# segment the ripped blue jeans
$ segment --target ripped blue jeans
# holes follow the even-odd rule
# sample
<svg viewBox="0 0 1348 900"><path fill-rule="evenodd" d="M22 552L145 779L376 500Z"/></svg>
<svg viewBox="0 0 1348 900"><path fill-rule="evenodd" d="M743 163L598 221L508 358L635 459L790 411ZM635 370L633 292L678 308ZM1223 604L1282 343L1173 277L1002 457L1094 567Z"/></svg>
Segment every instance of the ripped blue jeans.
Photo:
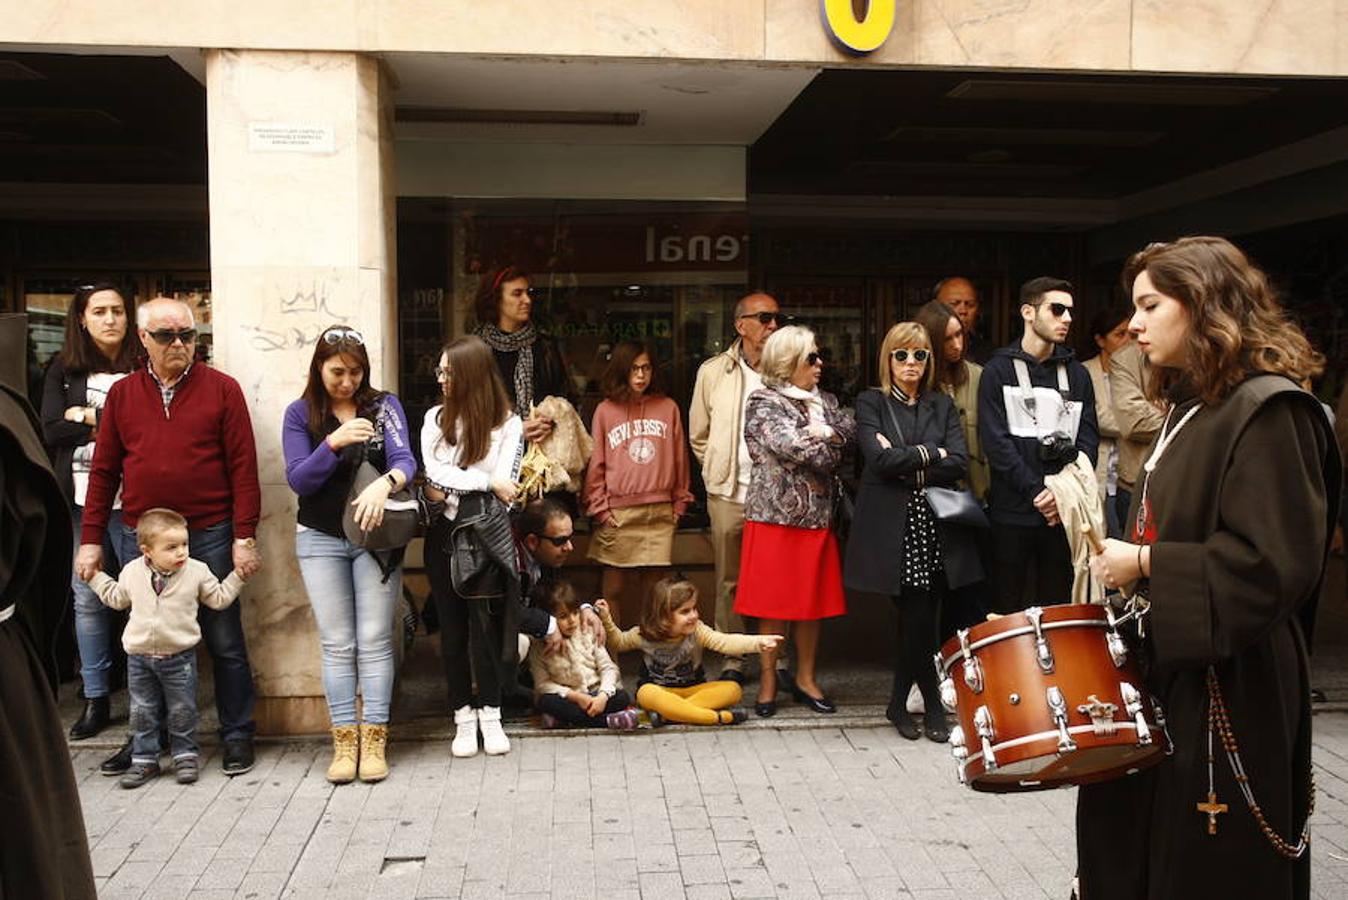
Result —
<svg viewBox="0 0 1348 900"><path fill-rule="evenodd" d="M161 726L166 727L169 737L171 754L175 761L200 755L195 733L198 724L196 647L162 658L137 654L128 654L127 682L130 699L130 725L132 733L132 760L136 763L158 762L160 751L159 733Z"/></svg>

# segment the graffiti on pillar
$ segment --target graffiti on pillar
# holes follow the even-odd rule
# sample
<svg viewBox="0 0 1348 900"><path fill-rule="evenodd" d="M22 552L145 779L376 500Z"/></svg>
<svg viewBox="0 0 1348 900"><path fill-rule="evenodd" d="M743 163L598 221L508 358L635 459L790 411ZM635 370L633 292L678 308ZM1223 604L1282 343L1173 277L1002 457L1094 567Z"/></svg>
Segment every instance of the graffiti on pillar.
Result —
<svg viewBox="0 0 1348 900"><path fill-rule="evenodd" d="M264 311L263 319L273 328L265 325L242 325L242 330L249 335L251 348L264 353L301 350L313 346L327 327L334 324L346 324L352 317L342 312L334 311L329 304L327 284L315 281L306 288L298 285L292 292L279 291L274 308ZM274 321L271 313L296 319ZM300 321L313 316L317 321Z"/></svg>

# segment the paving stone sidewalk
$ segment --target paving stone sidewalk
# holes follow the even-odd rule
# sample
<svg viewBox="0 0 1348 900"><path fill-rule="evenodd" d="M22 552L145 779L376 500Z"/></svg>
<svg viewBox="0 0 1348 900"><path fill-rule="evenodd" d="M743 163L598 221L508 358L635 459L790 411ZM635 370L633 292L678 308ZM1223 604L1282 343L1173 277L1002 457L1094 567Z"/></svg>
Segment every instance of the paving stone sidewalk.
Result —
<svg viewBox="0 0 1348 900"><path fill-rule="evenodd" d="M405 742L391 746L392 775L384 784L333 787L324 780L328 749L317 742L260 745L258 767L248 775L226 780L215 758L207 758L200 783L181 787L168 778L129 792L96 771L106 751L78 750L74 755L101 898L264 900L271 898L602 898L612 900L747 898L1066 898L1074 865L1073 792L1069 790L1004 797L975 794L955 783L947 748L900 739L890 728L824 728L808 730L716 729L648 734L521 737L507 757L452 760L444 741ZM1348 897L1348 715L1326 714L1315 718L1318 800L1313 832L1314 891L1321 898Z"/></svg>

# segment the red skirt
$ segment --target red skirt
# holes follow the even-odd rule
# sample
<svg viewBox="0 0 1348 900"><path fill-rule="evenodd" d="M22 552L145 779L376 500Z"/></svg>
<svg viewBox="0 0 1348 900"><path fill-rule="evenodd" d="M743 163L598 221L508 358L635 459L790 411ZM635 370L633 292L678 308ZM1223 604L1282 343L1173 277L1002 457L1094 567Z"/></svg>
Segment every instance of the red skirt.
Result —
<svg viewBox="0 0 1348 900"><path fill-rule="evenodd" d="M808 529L750 521L745 523L742 541L742 558L734 607L735 612L751 617L796 621L821 619L845 614L846 608L837 542L832 529Z"/></svg>

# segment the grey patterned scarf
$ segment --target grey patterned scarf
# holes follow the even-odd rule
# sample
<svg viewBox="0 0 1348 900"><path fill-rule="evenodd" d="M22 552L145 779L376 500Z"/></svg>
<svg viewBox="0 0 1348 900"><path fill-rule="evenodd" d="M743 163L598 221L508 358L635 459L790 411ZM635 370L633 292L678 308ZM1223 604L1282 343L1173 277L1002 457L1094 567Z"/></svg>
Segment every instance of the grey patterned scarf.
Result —
<svg viewBox="0 0 1348 900"><path fill-rule="evenodd" d="M513 378L515 398L515 411L523 418L529 417L533 403L534 385L534 365L533 346L537 338L537 331L531 321L525 327L515 332L507 333L494 324L484 323L478 326L474 333L485 341L493 350L503 352L518 352Z"/></svg>

